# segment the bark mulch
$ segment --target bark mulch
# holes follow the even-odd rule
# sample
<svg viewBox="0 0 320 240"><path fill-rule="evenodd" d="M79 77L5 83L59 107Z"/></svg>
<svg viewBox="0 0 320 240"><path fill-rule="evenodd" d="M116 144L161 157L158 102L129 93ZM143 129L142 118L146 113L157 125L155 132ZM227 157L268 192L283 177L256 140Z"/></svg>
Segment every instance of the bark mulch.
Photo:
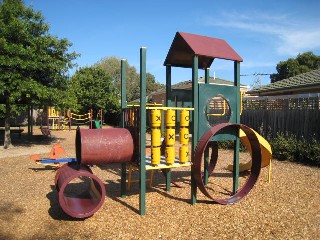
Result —
<svg viewBox="0 0 320 240"><path fill-rule="evenodd" d="M257 184L248 196L236 204L225 206L211 203L202 193L198 191L198 202L194 205L190 205L190 168L175 169L172 175L173 180L179 183L184 188L179 188L172 185L170 193L165 191L165 179L160 171L155 172L153 187L147 189L146 200L147 211L145 216L139 216L139 192L138 183L134 183L126 198L120 198L120 164L91 167L93 171L105 184L107 195L104 205L96 214L89 218L80 220L71 218L63 212L59 205L54 184L55 169L49 168L34 164L28 157L32 154L39 154L43 157L47 157L53 144L59 141L66 151L65 157L75 157L75 131L59 131L53 132L51 137L42 136L39 129L35 129L35 136L28 139L24 133L21 138L14 136L13 142L14 146L10 149L0 149L0 239L159 239L320 239L320 169L284 161L273 161L271 183L267 183L267 168L263 168ZM210 182L209 186L222 196L226 194L225 187L230 181L230 173L224 171L225 159L232 159L232 151L219 150L219 160L218 171ZM248 176L244 173L239 181L241 182ZM0 139L0 145L4 141Z"/></svg>

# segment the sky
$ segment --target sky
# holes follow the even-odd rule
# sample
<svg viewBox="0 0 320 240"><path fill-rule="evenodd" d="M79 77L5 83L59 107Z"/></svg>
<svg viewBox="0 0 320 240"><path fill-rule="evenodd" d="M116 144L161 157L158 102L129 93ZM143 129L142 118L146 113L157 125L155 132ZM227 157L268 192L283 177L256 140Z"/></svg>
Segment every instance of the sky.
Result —
<svg viewBox="0 0 320 240"><path fill-rule="evenodd" d="M240 74L249 76L241 76L241 83L250 86L258 80L263 85L270 83L270 77L266 75L254 75L276 73L276 65L281 61L285 61L289 58L294 58L300 53L311 51L316 55L320 55L320 0L270 0L266 1L254 0L241 1L225 0L160 0L156 1L134 0L24 0L25 4L41 12L50 27L50 33L60 38L67 38L73 45L68 49L82 55L74 61L79 67L70 70L70 75L74 74L77 68L90 66L98 62L102 59L114 56L120 59L127 59L128 63L139 71L139 47L147 47L147 72L153 74L158 82L165 83L165 68L163 64L176 32L184 32L223 39L244 59L240 66ZM211 66L209 75L233 81L233 62L224 60L216 59ZM172 72L172 83L191 80L191 69L173 67ZM199 70L199 76L203 76L205 71Z"/></svg>

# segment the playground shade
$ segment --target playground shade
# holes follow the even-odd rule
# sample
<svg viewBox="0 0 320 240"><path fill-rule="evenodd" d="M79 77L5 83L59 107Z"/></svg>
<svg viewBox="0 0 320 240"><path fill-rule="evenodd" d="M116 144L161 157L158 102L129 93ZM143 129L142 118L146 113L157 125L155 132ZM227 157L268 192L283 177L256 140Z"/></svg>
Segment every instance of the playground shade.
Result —
<svg viewBox="0 0 320 240"><path fill-rule="evenodd" d="M235 51L225 40L216 38L181 32L177 32L172 43L164 63L164 65L169 65L177 67L184 67L191 68L193 63L192 60L192 56L197 55L199 58L199 68L204 69L210 67L214 59L216 58L242 62L243 60Z"/></svg>

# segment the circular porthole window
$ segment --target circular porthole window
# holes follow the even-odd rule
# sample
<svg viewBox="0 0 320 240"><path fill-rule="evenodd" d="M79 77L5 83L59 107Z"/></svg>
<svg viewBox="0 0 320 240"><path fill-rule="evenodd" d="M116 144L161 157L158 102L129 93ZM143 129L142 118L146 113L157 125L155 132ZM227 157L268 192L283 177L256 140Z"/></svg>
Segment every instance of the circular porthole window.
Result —
<svg viewBox="0 0 320 240"><path fill-rule="evenodd" d="M231 111L230 106L228 100L221 95L217 95L207 100L205 113L209 126L213 126L217 124L229 122L231 114Z"/></svg>

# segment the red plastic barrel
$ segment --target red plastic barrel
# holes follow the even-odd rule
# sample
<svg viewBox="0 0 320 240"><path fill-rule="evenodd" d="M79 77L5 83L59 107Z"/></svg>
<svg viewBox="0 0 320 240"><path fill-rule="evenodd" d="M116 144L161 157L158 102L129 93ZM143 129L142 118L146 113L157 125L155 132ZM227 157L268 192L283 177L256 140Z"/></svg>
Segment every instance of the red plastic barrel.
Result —
<svg viewBox="0 0 320 240"><path fill-rule="evenodd" d="M130 161L133 157L134 149L134 143L133 138L129 130L124 128L116 128L94 129L82 129L78 128L76 135L76 157L78 161L82 165L96 165L110 163L121 163Z"/></svg>
<svg viewBox="0 0 320 240"><path fill-rule="evenodd" d="M96 212L98 211L104 202L106 194L105 186L99 178L92 173L91 169L87 166L83 166L79 167L79 165L75 163L63 165L57 172L55 178L55 185L58 192L59 198L59 202L62 209L66 214L75 218L84 218L92 216Z"/></svg>

